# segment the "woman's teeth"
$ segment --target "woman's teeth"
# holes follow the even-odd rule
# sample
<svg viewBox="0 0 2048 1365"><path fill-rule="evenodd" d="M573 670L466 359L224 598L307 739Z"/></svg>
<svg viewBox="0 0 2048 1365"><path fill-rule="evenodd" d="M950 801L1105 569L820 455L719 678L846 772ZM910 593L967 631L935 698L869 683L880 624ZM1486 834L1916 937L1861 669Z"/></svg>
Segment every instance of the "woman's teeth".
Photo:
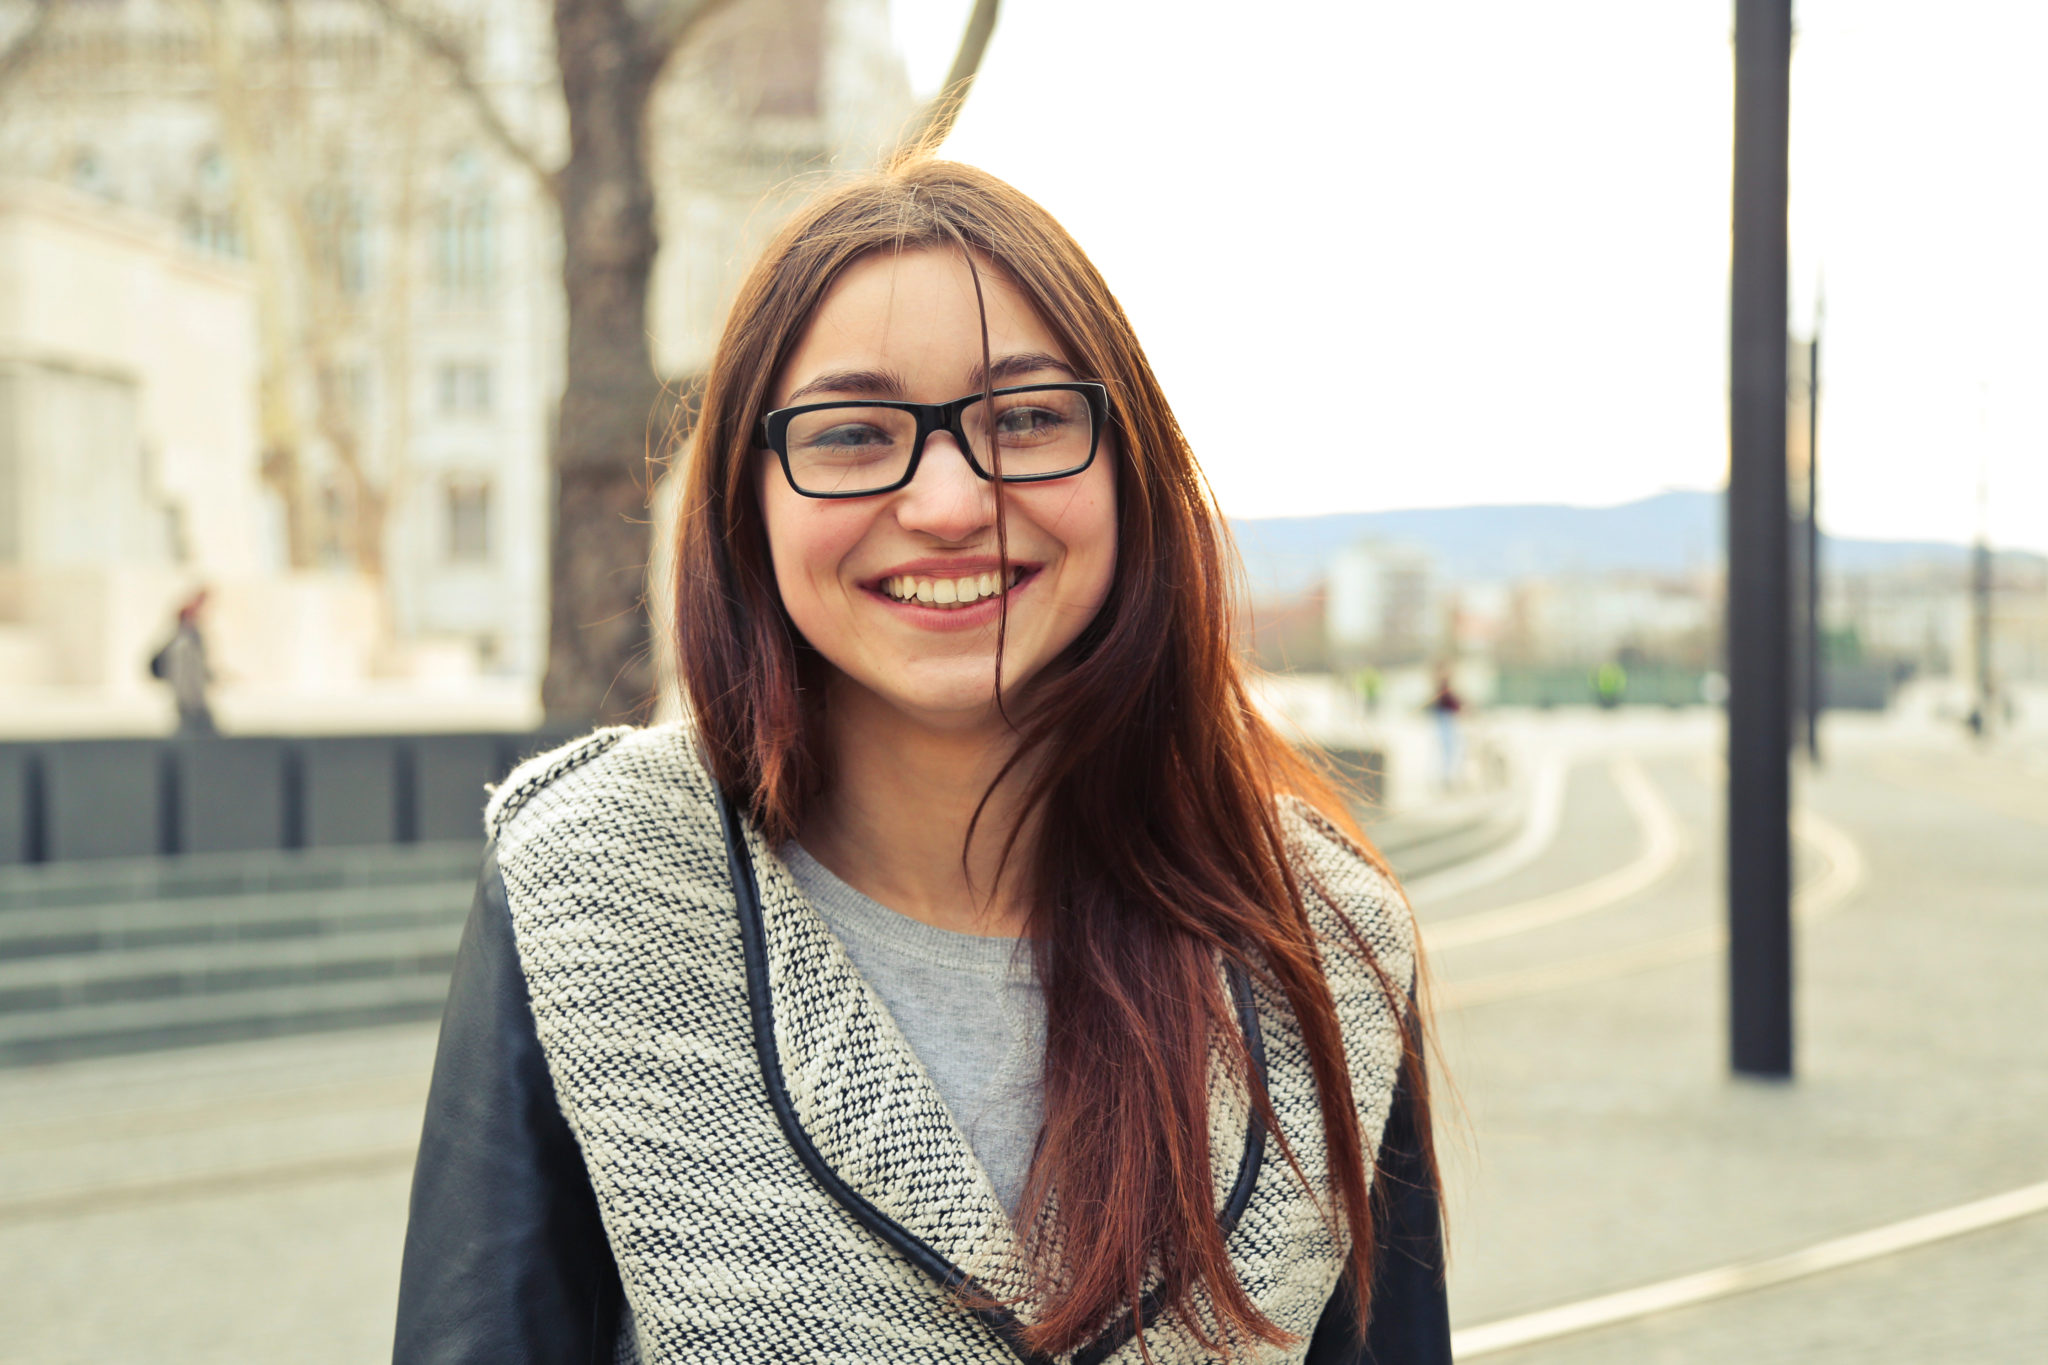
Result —
<svg viewBox="0 0 2048 1365"><path fill-rule="evenodd" d="M983 598L995 596L1006 590L1000 574L989 572L955 578L932 578L907 575L893 576L882 581L879 587L883 593L899 601L942 607L957 607L971 604ZM1012 566L1007 586L1014 587L1024 574L1022 566Z"/></svg>

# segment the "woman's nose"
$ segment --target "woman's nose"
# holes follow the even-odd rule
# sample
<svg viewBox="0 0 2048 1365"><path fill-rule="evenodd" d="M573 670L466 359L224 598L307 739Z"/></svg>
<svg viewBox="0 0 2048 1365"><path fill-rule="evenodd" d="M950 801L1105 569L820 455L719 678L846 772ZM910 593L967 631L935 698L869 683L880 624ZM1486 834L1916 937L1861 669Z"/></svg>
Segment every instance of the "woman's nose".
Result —
<svg viewBox="0 0 2048 1365"><path fill-rule="evenodd" d="M897 518L904 527L948 542L966 541L995 523L995 494L991 482L976 475L951 433L941 432L929 436L914 477L898 494Z"/></svg>

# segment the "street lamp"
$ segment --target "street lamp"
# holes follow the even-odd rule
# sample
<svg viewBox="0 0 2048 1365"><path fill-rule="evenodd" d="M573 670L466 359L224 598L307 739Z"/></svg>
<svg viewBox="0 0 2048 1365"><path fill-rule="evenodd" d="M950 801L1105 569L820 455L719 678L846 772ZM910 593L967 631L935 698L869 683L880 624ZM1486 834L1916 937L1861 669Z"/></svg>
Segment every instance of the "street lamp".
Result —
<svg viewBox="0 0 2048 1365"><path fill-rule="evenodd" d="M1728 725L1727 862L1731 1060L1736 1073L1768 1077L1792 1075L1789 792L1791 648L1786 454L1787 414L1788 155L1791 0L1736 0L1735 85L1727 582Z"/></svg>

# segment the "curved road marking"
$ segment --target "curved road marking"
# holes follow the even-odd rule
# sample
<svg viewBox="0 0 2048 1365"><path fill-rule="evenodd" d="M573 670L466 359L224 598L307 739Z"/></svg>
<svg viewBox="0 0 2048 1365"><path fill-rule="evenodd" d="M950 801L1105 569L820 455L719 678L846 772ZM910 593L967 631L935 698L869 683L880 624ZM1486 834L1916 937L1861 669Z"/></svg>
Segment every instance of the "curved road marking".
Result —
<svg viewBox="0 0 2048 1365"><path fill-rule="evenodd" d="M1814 920L1839 908L1862 883L1868 873L1860 846L1840 827L1809 809L1799 809L1792 812L1791 827L1794 836L1814 846L1828 862L1828 871L1807 886L1794 889L1793 915L1802 922Z"/></svg>
<svg viewBox="0 0 2048 1365"><path fill-rule="evenodd" d="M1488 975L1463 982L1440 982L1436 998L1442 1007L1452 1008L1516 998L1613 978L1711 955L1725 949L1726 928L1717 926L1568 960ZM1827 872L1794 892L1793 916L1803 924L1817 919L1842 906L1861 885L1868 871L1860 848L1844 830L1809 809L1793 812L1793 834L1815 846L1828 861Z"/></svg>
<svg viewBox="0 0 2048 1365"><path fill-rule="evenodd" d="M1880 1258L2048 1211L2048 1181L1825 1242L1782 1256L1738 1263L1453 1332L1453 1355L1462 1360L1504 1351L1733 1295Z"/></svg>
<svg viewBox="0 0 2048 1365"><path fill-rule="evenodd" d="M1411 904L1419 900L1444 900L1467 893L1516 872L1546 851L1554 841L1561 822L1569 766L1560 755L1546 755L1536 770L1532 783L1529 811L1519 832L1506 846L1468 862L1411 880L1403 886Z"/></svg>
<svg viewBox="0 0 2048 1365"><path fill-rule="evenodd" d="M1422 926L1425 947L1432 952L1486 942L1539 928L1597 911L1636 895L1663 877L1678 862L1685 842L1673 812L1631 755L1614 759L1610 772L1642 834L1642 850L1633 861L1614 871L1576 886L1519 903Z"/></svg>

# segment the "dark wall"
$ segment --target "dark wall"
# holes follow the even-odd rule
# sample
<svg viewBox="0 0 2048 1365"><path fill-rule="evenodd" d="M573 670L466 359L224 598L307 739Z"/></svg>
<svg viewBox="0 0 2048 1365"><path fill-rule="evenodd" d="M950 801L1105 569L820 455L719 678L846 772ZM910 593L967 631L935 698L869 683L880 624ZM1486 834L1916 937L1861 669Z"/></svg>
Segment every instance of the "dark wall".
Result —
<svg viewBox="0 0 2048 1365"><path fill-rule="evenodd" d="M485 786L500 779L520 760L566 740L569 735L473 733L388 736L0 741L0 865L112 857L472 839L481 839Z"/></svg>

